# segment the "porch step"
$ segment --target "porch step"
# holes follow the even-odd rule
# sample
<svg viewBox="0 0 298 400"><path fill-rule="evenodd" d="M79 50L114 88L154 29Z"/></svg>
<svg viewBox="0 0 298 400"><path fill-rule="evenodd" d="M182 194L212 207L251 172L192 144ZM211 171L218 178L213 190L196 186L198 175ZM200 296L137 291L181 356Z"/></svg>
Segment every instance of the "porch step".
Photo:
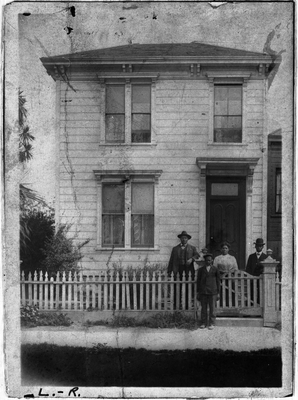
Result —
<svg viewBox="0 0 298 400"><path fill-rule="evenodd" d="M250 327L262 327L263 325L263 318L242 318L236 317L238 318L228 317L217 317L216 320L216 326L229 327L233 326L233 327L237 326Z"/></svg>

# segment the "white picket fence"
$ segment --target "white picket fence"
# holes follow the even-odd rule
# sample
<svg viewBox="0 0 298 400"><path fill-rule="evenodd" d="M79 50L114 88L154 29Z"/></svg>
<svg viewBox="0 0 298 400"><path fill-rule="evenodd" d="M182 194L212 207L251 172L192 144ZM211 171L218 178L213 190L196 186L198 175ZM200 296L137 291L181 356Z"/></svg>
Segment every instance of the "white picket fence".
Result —
<svg viewBox="0 0 298 400"><path fill-rule="evenodd" d="M30 272L27 277L22 272L21 281L21 305L37 305L40 310L82 311L87 310L119 311L123 310L136 311L159 311L192 310L197 307L196 296L196 277L182 275L182 280L177 280L173 273L171 276L161 272L146 273L140 272L131 272L99 271L98 275L83 275L83 273L57 273L55 277L49 278L47 273L34 273L32 278ZM250 315L261 315L263 303L263 292L262 277L253 277L242 270L235 273L225 274L221 280L221 289L220 300L217 304L217 310L219 315L230 310ZM276 280L276 310L280 311L281 287L280 282Z"/></svg>

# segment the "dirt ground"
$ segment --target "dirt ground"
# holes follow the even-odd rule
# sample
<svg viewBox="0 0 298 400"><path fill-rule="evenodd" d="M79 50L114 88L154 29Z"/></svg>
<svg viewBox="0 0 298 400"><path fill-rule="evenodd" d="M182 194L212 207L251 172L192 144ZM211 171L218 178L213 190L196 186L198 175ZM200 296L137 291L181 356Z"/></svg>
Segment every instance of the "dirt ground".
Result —
<svg viewBox="0 0 298 400"><path fill-rule="evenodd" d="M217 350L198 350L150 351L143 349L116 349L101 345L91 348L60 346L45 344L28 344L22 346L22 385L86 386L155 387L280 387L282 370L281 353L279 349L270 349L247 352L240 352Z"/></svg>

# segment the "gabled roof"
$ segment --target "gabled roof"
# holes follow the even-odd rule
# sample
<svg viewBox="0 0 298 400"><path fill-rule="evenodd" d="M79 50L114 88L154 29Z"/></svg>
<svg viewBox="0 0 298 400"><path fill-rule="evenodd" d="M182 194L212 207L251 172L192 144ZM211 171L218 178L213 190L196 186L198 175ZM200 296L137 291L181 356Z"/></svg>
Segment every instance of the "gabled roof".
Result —
<svg viewBox="0 0 298 400"><path fill-rule="evenodd" d="M242 62L249 61L254 62L271 63L271 57L267 54L205 44L201 43L193 42L191 43L135 44L100 49L81 52L41 58L42 64L63 64L71 62L76 64L95 63L102 64L128 62L132 63L147 62L169 62L171 63L179 61L190 62L199 62L217 60L242 60Z"/></svg>

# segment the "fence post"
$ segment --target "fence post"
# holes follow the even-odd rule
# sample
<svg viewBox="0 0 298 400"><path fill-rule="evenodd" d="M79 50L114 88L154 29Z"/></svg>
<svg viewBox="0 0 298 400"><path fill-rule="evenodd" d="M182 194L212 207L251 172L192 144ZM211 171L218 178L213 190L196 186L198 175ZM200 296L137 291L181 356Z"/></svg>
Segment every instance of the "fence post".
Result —
<svg viewBox="0 0 298 400"><path fill-rule="evenodd" d="M264 267L263 274L263 322L264 326L271 327L275 326L277 322L277 313L275 304L276 300L275 298L276 296L275 284L276 270L277 265L279 265L279 262L271 258L272 250L267 250L268 257L261 263Z"/></svg>

